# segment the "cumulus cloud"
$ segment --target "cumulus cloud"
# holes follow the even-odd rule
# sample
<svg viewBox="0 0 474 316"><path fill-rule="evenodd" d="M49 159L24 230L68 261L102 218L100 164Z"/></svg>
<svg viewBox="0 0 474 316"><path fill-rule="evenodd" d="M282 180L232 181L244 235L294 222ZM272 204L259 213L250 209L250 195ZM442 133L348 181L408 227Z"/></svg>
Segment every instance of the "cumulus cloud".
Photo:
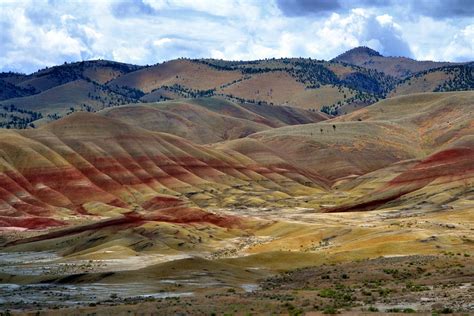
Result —
<svg viewBox="0 0 474 316"><path fill-rule="evenodd" d="M147 3L140 0L132 1L123 0L114 2L111 6L111 10L112 14L119 18L122 17L138 16L144 14L155 14L156 12L152 6Z"/></svg>
<svg viewBox="0 0 474 316"><path fill-rule="evenodd" d="M410 8L413 15L422 15L437 18L474 17L474 6L472 0L406 0L402 1L386 0L360 0L356 1L352 0L277 0L278 5L284 14L291 16L298 16L323 13L326 12L338 13L350 11L355 8L365 8L365 9L393 7L406 7Z"/></svg>
<svg viewBox="0 0 474 316"><path fill-rule="evenodd" d="M401 27L393 21L393 17L387 14L381 15L377 15L367 10L361 9L354 9L350 14L345 16L335 13L326 21L321 29L317 30L317 34L321 43L325 43L326 50L334 51L338 50L342 53L343 51L359 45L368 46L380 52L384 55L393 56L404 56L411 57L412 53L408 45L403 38L401 32Z"/></svg>
<svg viewBox="0 0 474 316"><path fill-rule="evenodd" d="M411 1L411 4L413 11L423 15L432 17L437 18L444 18L467 17L474 17L474 4L472 0L419 0L415 1Z"/></svg>
<svg viewBox="0 0 474 316"><path fill-rule="evenodd" d="M12 70L25 70L30 71L42 66L54 65L60 61L65 61L80 60L83 55L88 55L90 51L83 41L81 37L75 37L69 31L67 26L69 18L59 19L58 24L54 25L39 26L35 24L27 15L24 8L5 8L2 12L2 17L5 18L2 22L5 34L2 38L0 64L0 68L6 68Z"/></svg>
<svg viewBox="0 0 474 316"><path fill-rule="evenodd" d="M461 0L451 0L455 5L442 16L438 13L439 5L432 8L423 8L423 0L414 8L414 1L402 7L398 1L380 0L276 0L269 1L251 0L110 0L98 1L88 0L66 1L44 0L0 0L0 70L31 72L43 67L70 61L101 58L140 64L151 64L180 57L200 58L205 57L240 60L279 57L309 57L329 60L344 51L360 45L366 45L386 55L411 56L415 58L445 60L465 60L474 59L472 36L473 22L468 17L471 9L463 5ZM444 6L447 1L438 1Z"/></svg>
<svg viewBox="0 0 474 316"><path fill-rule="evenodd" d="M456 34L444 50L443 54L444 58L453 59L457 61L473 61L474 43L474 24L472 24L467 26Z"/></svg>
<svg viewBox="0 0 474 316"><path fill-rule="evenodd" d="M288 16L296 16L316 14L324 12L328 12L338 10L342 7L337 0L277 0L278 7Z"/></svg>

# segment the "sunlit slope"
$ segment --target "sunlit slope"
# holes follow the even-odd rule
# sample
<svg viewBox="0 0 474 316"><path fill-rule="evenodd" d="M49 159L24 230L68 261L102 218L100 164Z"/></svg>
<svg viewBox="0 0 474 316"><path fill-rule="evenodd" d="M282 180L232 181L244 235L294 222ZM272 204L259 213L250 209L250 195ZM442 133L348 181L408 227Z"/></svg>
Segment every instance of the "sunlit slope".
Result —
<svg viewBox="0 0 474 316"><path fill-rule="evenodd" d="M337 87L333 85L323 85L316 89L308 89L308 85L302 82L288 73L283 71L274 71L265 73L255 74L240 81L217 90L217 93L234 96L248 100L255 100L275 104L281 104L299 107L299 108L314 109L318 110L324 105L331 105L355 95L355 91L345 87Z"/></svg>
<svg viewBox="0 0 474 316"><path fill-rule="evenodd" d="M275 127L297 124L313 123L326 119L325 114L287 107L264 105L238 104L222 98L202 98L193 100L187 99L154 103L149 103L141 105L131 105L108 109L99 112L100 115L121 120L126 123L144 128L149 130L170 133L187 139L200 144L216 142L244 137L253 133Z"/></svg>
<svg viewBox="0 0 474 316"><path fill-rule="evenodd" d="M32 216L62 218L66 219L79 214L124 213L126 208L151 209L183 202L196 205L222 205L262 203L289 197L293 194L307 193L319 186L317 177L313 177L287 162L283 162L278 168L264 167L248 157L235 152L223 152L195 145L181 138L167 134L153 132L92 113L77 113L38 129L20 132L4 131L0 140L1 165L2 220L7 222ZM266 192L264 199L258 198L258 192Z"/></svg>
<svg viewBox="0 0 474 316"><path fill-rule="evenodd" d="M474 207L474 140L473 136L465 136L459 140L419 161L411 164L402 172L388 176L373 187L366 182L358 183L352 192L366 192L361 197L331 209L327 211L357 211L388 207L403 208L407 210L426 209L440 209L462 207ZM380 175L389 174L384 170L380 170Z"/></svg>
<svg viewBox="0 0 474 316"><path fill-rule="evenodd" d="M445 67L433 69L417 73L399 82L389 94L389 97L413 94L413 93L430 92L464 91L473 90L474 86L474 64L469 64Z"/></svg>
<svg viewBox="0 0 474 316"><path fill-rule="evenodd" d="M413 130L413 137L418 135L420 143L427 153L433 152L441 146L466 135L472 135L474 132L473 120L474 114L474 92L467 91L465 92L433 93L414 94L407 96L397 97L381 101L371 106L339 118L334 119L333 122L338 122L359 121L366 122L389 121L393 122Z"/></svg>
<svg viewBox="0 0 474 316"><path fill-rule="evenodd" d="M122 87L136 89L146 94L139 99L146 102L160 101L170 99L210 96L226 96L250 103L263 103L292 106L316 111L326 106L358 103L362 106L374 101L374 95L382 96L395 83L394 79L371 70L340 63L298 58L284 58L252 61L228 61L209 59L193 60L179 59L144 68L122 76L106 84L116 90Z"/></svg>
<svg viewBox="0 0 474 316"><path fill-rule="evenodd" d="M321 175L325 178L332 181L352 175L361 175L384 167L401 160L412 159L423 155L416 139L412 139L411 131L392 122L359 122L338 122L310 124L291 127L285 127L254 134L247 138L216 145L219 148L226 148L241 152L261 163L271 165L277 161L275 157L283 160L290 161L299 167L309 170Z"/></svg>
<svg viewBox="0 0 474 316"><path fill-rule="evenodd" d="M109 82L108 86L125 86L135 88L147 93L164 86L170 87L174 85L179 85L189 89L204 90L212 89L229 82L240 79L243 75L238 71L219 71L204 64L193 62L189 60L174 60L165 63L145 68L123 76Z"/></svg>

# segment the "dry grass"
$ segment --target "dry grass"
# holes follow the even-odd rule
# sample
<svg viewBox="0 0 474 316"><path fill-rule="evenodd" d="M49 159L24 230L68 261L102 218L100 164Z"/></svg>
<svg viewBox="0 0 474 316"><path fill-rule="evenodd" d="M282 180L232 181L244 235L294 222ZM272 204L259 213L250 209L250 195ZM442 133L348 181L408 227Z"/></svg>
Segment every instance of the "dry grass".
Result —
<svg viewBox="0 0 474 316"><path fill-rule="evenodd" d="M175 60L169 62L143 69L123 76L110 82L109 85L128 86L141 90L146 93L148 93L155 89L162 87L163 85L170 86L178 84L191 89L203 90L212 89L241 78L242 74L238 71L219 71L206 65L185 60Z"/></svg>

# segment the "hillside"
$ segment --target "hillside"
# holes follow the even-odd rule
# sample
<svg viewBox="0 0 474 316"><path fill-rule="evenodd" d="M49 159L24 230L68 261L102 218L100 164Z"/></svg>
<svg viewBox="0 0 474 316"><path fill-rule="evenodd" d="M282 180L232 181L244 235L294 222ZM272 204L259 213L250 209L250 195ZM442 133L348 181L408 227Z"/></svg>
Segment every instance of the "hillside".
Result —
<svg viewBox="0 0 474 316"><path fill-rule="evenodd" d="M3 100L20 97L27 96L32 94L35 92L31 89L27 89L21 88L17 86L5 79L0 79L0 101Z"/></svg>
<svg viewBox="0 0 474 316"><path fill-rule="evenodd" d="M219 71L203 64L196 63L191 60L176 60L167 62L143 69L121 77L111 81L107 85L116 87L126 86L140 90L146 94L164 86L168 87L181 86L188 89L201 91L209 90L221 85L241 78L241 74L235 71L225 72Z"/></svg>
<svg viewBox="0 0 474 316"><path fill-rule="evenodd" d="M387 79L381 74L350 66L339 66L345 68L343 75L336 74L329 68L333 65L307 59L276 59L245 62L236 62L204 59L202 60L176 60L157 65L128 74L108 83L110 87L116 89L127 86L141 91L146 94L140 99L147 101L155 101L172 98L193 97L199 97L217 95L233 97L243 102L263 102L279 105L286 105L318 110L324 105L356 99L373 100L375 95L380 96L387 92L394 83Z"/></svg>
<svg viewBox="0 0 474 316"><path fill-rule="evenodd" d="M40 70L30 75L24 76L20 81L14 82L18 87L32 89L37 93L38 93L63 84L80 79L92 81L103 84L122 75L142 68L139 66L120 63L111 61L99 60L93 61L86 61L61 65Z"/></svg>
<svg viewBox="0 0 474 316"><path fill-rule="evenodd" d="M374 205L379 207L385 203L396 199L400 203L406 203L398 199L406 194L416 196L415 192L421 192L413 203L441 198L443 186L435 186L437 182L452 186L453 192L450 198L456 200L454 196L463 196L466 184L472 182L472 137L474 133L473 118L473 92L457 92L456 93L424 94L414 95L386 100L348 115L315 124L310 124L293 127L286 127L255 133L246 138L215 145L219 149L230 149L248 156L267 167L278 165L280 160L291 161L297 168L311 170L338 187L350 189L346 194L348 200L358 196L362 201L374 199L380 202ZM416 183L405 179L405 172L408 180L413 177L425 180ZM379 182L367 181L370 174L374 177L380 177ZM399 175L398 179L385 178L390 175ZM362 210L365 202L357 202ZM444 162L440 165L434 163L439 159ZM433 169L423 166L433 163ZM390 187L390 195L385 191ZM464 170L458 174L456 170Z"/></svg>
<svg viewBox="0 0 474 316"><path fill-rule="evenodd" d="M139 105L123 106L100 111L99 114L108 117L121 120L129 124L142 127L149 130L170 133L190 140L199 144L212 143L232 139L241 138L253 133L267 129L289 125L304 124L318 122L327 118L324 114L301 109L281 106L272 106L265 104L258 105L248 104L240 104L221 98L184 99Z"/></svg>
<svg viewBox="0 0 474 316"><path fill-rule="evenodd" d="M13 128L23 128L41 125L45 122L57 119L75 111L79 111L94 112L109 106L116 106L133 102L138 102L133 99L123 95L116 93L105 86L89 81L78 79L46 90L37 94L5 100L0 102L0 115L3 114L3 118L0 122L3 126L10 126ZM20 113L25 110L34 113L26 117L26 121L19 119L17 112ZM44 119L40 121L34 119L38 117Z"/></svg>
<svg viewBox="0 0 474 316"><path fill-rule="evenodd" d="M397 96L423 92L435 92L458 91L466 91L474 89L474 64L470 63L470 64L437 68L420 72L401 81L396 85L394 89L390 92L389 96Z"/></svg>

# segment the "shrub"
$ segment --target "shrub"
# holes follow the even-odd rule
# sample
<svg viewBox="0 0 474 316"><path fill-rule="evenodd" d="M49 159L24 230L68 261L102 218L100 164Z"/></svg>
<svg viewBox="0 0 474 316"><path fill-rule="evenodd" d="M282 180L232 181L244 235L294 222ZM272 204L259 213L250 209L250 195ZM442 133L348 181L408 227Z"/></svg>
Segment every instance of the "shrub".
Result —
<svg viewBox="0 0 474 316"><path fill-rule="evenodd" d="M324 308L323 313L326 314L337 314L338 312L338 311L335 307L331 306L328 306Z"/></svg>
<svg viewBox="0 0 474 316"><path fill-rule="evenodd" d="M374 307L375 306L370 306L368 309L369 312L378 312L378 308Z"/></svg>

